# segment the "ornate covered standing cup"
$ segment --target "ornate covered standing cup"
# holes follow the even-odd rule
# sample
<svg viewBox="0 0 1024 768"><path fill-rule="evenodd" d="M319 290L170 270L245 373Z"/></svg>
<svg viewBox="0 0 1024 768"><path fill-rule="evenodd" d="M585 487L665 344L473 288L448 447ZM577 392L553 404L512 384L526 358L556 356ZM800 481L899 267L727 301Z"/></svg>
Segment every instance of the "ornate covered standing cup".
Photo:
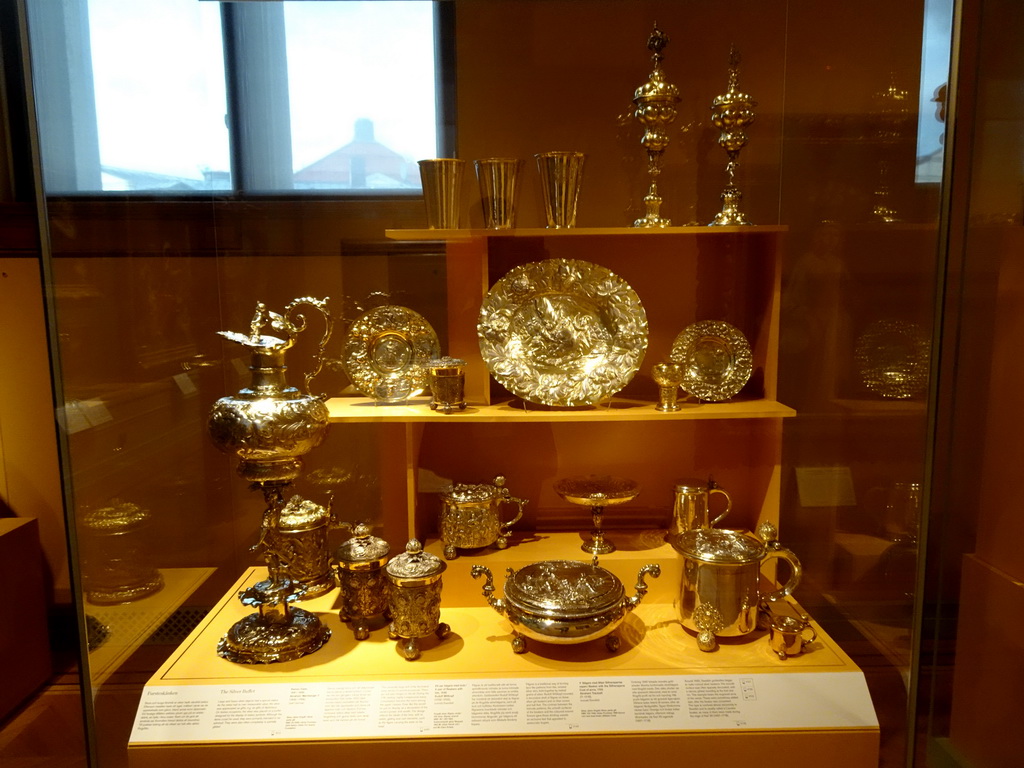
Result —
<svg viewBox="0 0 1024 768"><path fill-rule="evenodd" d="M353 536L341 544L335 552L337 579L340 591L340 603L339 616L342 621L349 622L356 640L364 640L369 637L371 625L375 618L386 615L389 611L388 582L383 570L388 558L390 548L387 542L371 534L370 526L364 523L357 523L353 530Z"/></svg>
<svg viewBox="0 0 1024 768"><path fill-rule="evenodd" d="M421 543L415 538L407 543L405 552L391 559L385 569L389 583L389 607L392 619L389 629L389 637L396 640L401 639L401 650L407 660L414 660L420 656L419 639L433 634L442 640L450 634L450 626L440 622L440 609L442 582L442 574L447 566L440 558L424 551Z"/></svg>

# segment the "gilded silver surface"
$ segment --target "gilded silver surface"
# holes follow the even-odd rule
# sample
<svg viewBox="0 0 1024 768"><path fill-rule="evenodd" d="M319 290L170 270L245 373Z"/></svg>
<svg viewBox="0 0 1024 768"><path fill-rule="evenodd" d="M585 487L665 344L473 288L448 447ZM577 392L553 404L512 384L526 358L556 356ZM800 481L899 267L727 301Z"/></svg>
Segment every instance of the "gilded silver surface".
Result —
<svg viewBox="0 0 1024 768"><path fill-rule="evenodd" d="M593 474L566 478L556 481L554 489L560 496L571 503L590 508L593 522L590 540L583 543L580 548L586 552L597 555L610 553L616 550L614 544L605 537L602 524L603 514L606 507L627 503L639 495L639 484L627 478Z"/></svg>
<svg viewBox="0 0 1024 768"><path fill-rule="evenodd" d="M211 410L208 425L214 444L222 451L235 454L239 458L238 472L248 482L285 482L295 479L301 471L301 457L321 443L328 426L328 411L321 396L314 396L308 392L312 379L322 367L324 348L332 333L333 321L327 309L327 299L300 298L290 302L283 314L272 312L260 301L251 322L249 335L223 330L220 335L250 350L250 383L236 394L219 399ZM285 376L285 353L295 342L298 334L306 328L306 318L299 309L304 306L313 307L321 313L326 323L313 370L305 375L306 393L288 385ZM284 332L284 338L262 334L262 329L269 324L273 330Z"/></svg>
<svg viewBox="0 0 1024 768"><path fill-rule="evenodd" d="M912 322L895 319L883 319L874 322L858 337L855 349L855 358L862 381L867 388L886 399L910 399L923 395L927 389L930 363L930 342L921 327Z"/></svg>
<svg viewBox="0 0 1024 768"><path fill-rule="evenodd" d="M275 526L268 528L264 540L268 548L275 552L276 556L288 564L289 578L305 587L301 599L311 599L327 593L336 586L328 546L328 534L331 517L328 509L310 500L294 495L282 508Z"/></svg>
<svg viewBox="0 0 1024 768"><path fill-rule="evenodd" d="M526 637L543 642L558 644L574 644L605 637L608 650L613 652L618 649L619 639L613 634L628 612L640 604L648 589L645 580L647 576L656 577L660 576L660 565L654 564L644 565L639 572L634 596L626 597L624 587L616 576L598 565L596 556L592 563L559 560L538 562L518 570L508 568L503 599L494 597L493 573L486 566L474 565L470 572L474 579L484 576L483 594L489 605L509 620L513 630L513 650L517 653L526 652Z"/></svg>
<svg viewBox="0 0 1024 768"><path fill-rule="evenodd" d="M553 151L535 154L541 184L547 228L575 228L579 194L581 190L585 157L585 153L574 151Z"/></svg>
<svg viewBox="0 0 1024 768"><path fill-rule="evenodd" d="M310 590L328 591L334 584L329 568L322 573L322 557L326 552L326 512L295 497L291 506L284 501L283 492L301 472L302 456L322 441L328 425L328 412L322 397L309 394L310 383L322 368L325 348L332 334L333 322L325 299L305 298L293 299L282 314L271 311L259 301L247 334L227 331L220 334L250 350L251 383L235 395L219 399L210 413L209 432L218 448L239 457L238 473L263 495L265 504L260 539L252 549L262 548L270 577L239 594L242 603L259 609L232 626L217 646L220 656L239 663L267 663L293 659L315 651L327 641L331 634L316 615L291 606ZM324 329L313 366L305 375L305 394L286 384L285 354L308 324L301 308L311 307L323 315ZM309 587L292 580L288 574L289 565L308 569ZM285 335L281 338L261 333L266 326ZM290 528L282 528L282 518L287 514Z"/></svg>
<svg viewBox="0 0 1024 768"><path fill-rule="evenodd" d="M317 650L326 643L331 634L316 615L302 609L291 607L287 621L281 622L267 620L261 613L250 614L232 626L218 644L217 651L220 656L235 663L262 664L294 660Z"/></svg>
<svg viewBox="0 0 1024 768"><path fill-rule="evenodd" d="M513 394L530 402L567 407L596 404L622 389L638 370L646 351L648 331L646 314L637 294L625 281L604 267L580 260L552 259L518 266L501 278L484 297L477 326L481 355L493 377Z"/></svg>
<svg viewBox="0 0 1024 768"><path fill-rule="evenodd" d="M418 313L406 307L393 305L385 305L366 312L353 323L348 332L343 355L344 368L356 389L362 394L384 403L401 402L426 390L429 385L429 363L439 355L438 338L432 326Z"/></svg>
<svg viewBox="0 0 1024 768"><path fill-rule="evenodd" d="M698 634L698 646L703 650L713 650L715 642L707 633L717 636L742 636L757 628L759 607L762 599L772 602L788 597L799 584L802 574L800 561L793 552L773 542L767 543L747 532L708 528L683 532L673 542L673 546L683 557L683 570L678 603L682 625ZM762 596L760 592L761 567L771 559L782 559L789 563L791 571L787 584Z"/></svg>
<svg viewBox="0 0 1024 768"><path fill-rule="evenodd" d="M662 156L670 140L667 128L677 117L676 105L680 100L678 88L673 84L666 82L661 68L662 52L669 42L669 38L655 25L646 45L652 52L653 69L646 83L634 91L634 116L645 128L641 142L647 152L648 160L649 189L644 198L646 214L633 223L633 227L652 228L662 228L671 226L671 220L660 216L661 199L656 182L662 171Z"/></svg>
<svg viewBox="0 0 1024 768"><path fill-rule="evenodd" d="M809 617L805 616L798 617L783 615L773 615L770 621L769 628L769 648L782 660L803 653L807 647L816 639L816 632L810 624Z"/></svg>
<svg viewBox="0 0 1024 768"><path fill-rule="evenodd" d="M714 527L724 519L731 510L731 496L723 489L719 488L713 480L685 480L677 483L674 490L673 514L668 533L669 541L683 531ZM711 498L716 495L724 497L724 505L716 516L712 517L711 506Z"/></svg>
<svg viewBox="0 0 1024 768"><path fill-rule="evenodd" d="M499 476L494 479L493 484L454 484L443 491L439 523L445 558L451 560L457 558L457 548L477 548L495 545L500 549L507 547L511 527L521 519L527 500L512 497L505 486L505 477ZM506 521L499 519L502 503L516 504L517 509L512 518Z"/></svg>
<svg viewBox="0 0 1024 768"><path fill-rule="evenodd" d="M465 361L460 359L447 357L431 360L428 365L429 383L432 397L430 404L431 410L438 410L446 414L456 410L462 410L466 409L465 394Z"/></svg>
<svg viewBox="0 0 1024 768"><path fill-rule="evenodd" d="M516 205L522 160L513 158L487 158L474 161L479 187L485 229L509 229L515 226Z"/></svg>
<svg viewBox="0 0 1024 768"><path fill-rule="evenodd" d="M450 632L448 625L440 622L441 591L443 584L440 576L447 566L442 560L422 550L422 544L415 538L407 543L406 552L393 558L388 564L386 571L389 582L389 609L391 617L389 637L402 640L400 648L407 660L415 660L420 654L418 639L433 634L440 639L447 637Z"/></svg>
<svg viewBox="0 0 1024 768"><path fill-rule="evenodd" d="M335 553L339 591L339 619L350 623L356 640L368 639L372 619L386 615L389 609L389 583L384 572L384 568L390 549L387 542L372 535L368 524L360 522L355 525L352 536L338 547Z"/></svg>
<svg viewBox="0 0 1024 768"><path fill-rule="evenodd" d="M684 375L682 367L678 363L670 362L662 362L652 366L652 378L659 388L659 399L655 409L660 412L673 412L681 409L678 400L678 394Z"/></svg>
<svg viewBox="0 0 1024 768"><path fill-rule="evenodd" d="M738 90L740 56L736 48L731 48L730 55L727 92L714 97L711 109L713 123L720 131L718 142L728 155L726 169L728 181L721 195L723 207L708 226L734 226L752 224L738 208L743 195L735 185L735 176L740 152L748 140L745 130L755 119L754 108L758 104L748 95Z"/></svg>
<svg viewBox="0 0 1024 768"><path fill-rule="evenodd" d="M700 400L715 402L727 400L739 393L751 376L753 365L750 345L742 333L732 325L723 321L701 321L688 326L674 340L670 358L683 368L682 389Z"/></svg>

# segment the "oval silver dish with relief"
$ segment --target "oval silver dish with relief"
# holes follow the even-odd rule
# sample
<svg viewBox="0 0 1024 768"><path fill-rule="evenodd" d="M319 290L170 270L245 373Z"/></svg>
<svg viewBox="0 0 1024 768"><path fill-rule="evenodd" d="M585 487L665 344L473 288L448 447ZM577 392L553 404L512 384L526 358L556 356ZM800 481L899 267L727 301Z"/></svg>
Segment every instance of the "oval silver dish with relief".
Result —
<svg viewBox="0 0 1024 768"><path fill-rule="evenodd" d="M343 357L345 370L358 392L382 402L400 402L419 394L427 388L429 376L428 362L439 355L439 343L436 333L428 321L415 311L404 306L386 305L367 311L353 323L348 332Z"/></svg>
<svg viewBox="0 0 1024 768"><path fill-rule="evenodd" d="M739 393L752 374L752 353L748 341L739 330L727 322L710 320L694 323L683 330L675 339L670 355L672 361L682 366L684 374L681 389L703 401L718 402L727 400Z"/></svg>
<svg viewBox="0 0 1024 768"><path fill-rule="evenodd" d="M477 329L482 357L493 377L513 394L529 402L562 407L584 406L599 403L624 388L639 368L647 348L648 330L646 313L635 291L620 277L604 267L580 260L551 259L517 266L500 279L485 296L479 315Z"/></svg>

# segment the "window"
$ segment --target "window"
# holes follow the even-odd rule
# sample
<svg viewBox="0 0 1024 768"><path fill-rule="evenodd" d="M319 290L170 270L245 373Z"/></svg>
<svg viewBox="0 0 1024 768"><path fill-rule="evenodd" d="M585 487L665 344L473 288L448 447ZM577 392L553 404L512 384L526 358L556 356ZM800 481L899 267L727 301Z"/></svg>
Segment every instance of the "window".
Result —
<svg viewBox="0 0 1024 768"><path fill-rule="evenodd" d="M263 193L314 192L399 194L420 189L415 160L441 154L435 59L439 37L436 4L422 0L225 3L172 0L65 0L28 5L44 181L48 194L140 192L162 194L209 192Z"/></svg>

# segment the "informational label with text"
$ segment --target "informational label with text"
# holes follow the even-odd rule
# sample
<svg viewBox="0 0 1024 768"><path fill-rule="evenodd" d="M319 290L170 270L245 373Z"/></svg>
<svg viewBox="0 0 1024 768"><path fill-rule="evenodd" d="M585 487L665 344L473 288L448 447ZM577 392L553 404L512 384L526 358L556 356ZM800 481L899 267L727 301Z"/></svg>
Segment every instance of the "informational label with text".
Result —
<svg viewBox="0 0 1024 768"><path fill-rule="evenodd" d="M274 740L347 739L608 732L858 728L877 727L877 721L862 673L789 673L740 675L583 677L353 682L283 683L248 685L149 686L144 690L131 735L131 744Z"/></svg>

